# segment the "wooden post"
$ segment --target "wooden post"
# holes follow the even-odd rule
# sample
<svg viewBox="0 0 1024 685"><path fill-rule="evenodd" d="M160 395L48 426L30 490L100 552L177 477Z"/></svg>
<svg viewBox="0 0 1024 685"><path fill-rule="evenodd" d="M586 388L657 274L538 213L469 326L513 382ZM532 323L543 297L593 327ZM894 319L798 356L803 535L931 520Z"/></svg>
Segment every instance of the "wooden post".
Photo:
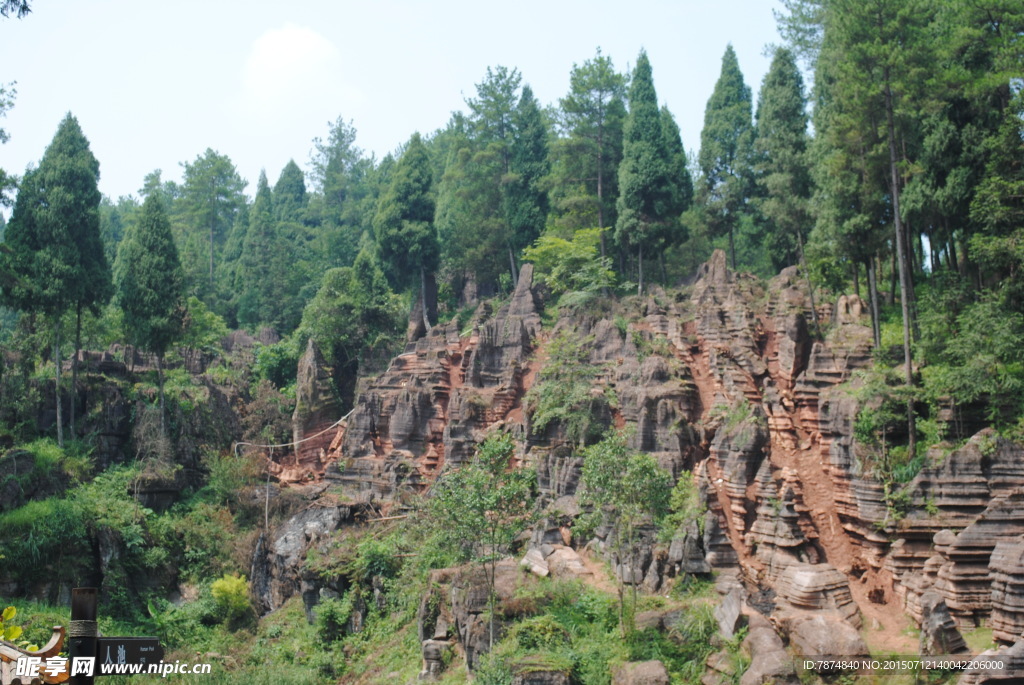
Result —
<svg viewBox="0 0 1024 685"><path fill-rule="evenodd" d="M77 657L97 658L97 640L98 636L97 609L98 592L96 588L75 588L72 592L71 621L69 633L69 656L71 661ZM93 676L76 676L68 681L73 685L94 685L94 678L98 670L97 666Z"/></svg>

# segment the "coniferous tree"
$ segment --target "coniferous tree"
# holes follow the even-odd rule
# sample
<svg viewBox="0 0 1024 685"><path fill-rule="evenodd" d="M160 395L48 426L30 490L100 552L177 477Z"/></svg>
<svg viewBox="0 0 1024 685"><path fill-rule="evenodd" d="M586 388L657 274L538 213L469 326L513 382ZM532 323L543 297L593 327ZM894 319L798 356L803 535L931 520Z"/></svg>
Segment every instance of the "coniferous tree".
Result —
<svg viewBox="0 0 1024 685"><path fill-rule="evenodd" d="M168 350L183 334L185 281L167 214L159 195L154 193L146 197L139 213L138 220L130 226L118 249L115 276L118 303L124 313L124 323L130 342L154 354L157 359L161 430L166 433L166 415L163 385L163 360Z"/></svg>
<svg viewBox="0 0 1024 685"><path fill-rule="evenodd" d="M653 81L651 67L646 52L641 51L634 71L629 93L629 112L624 129L623 158L619 168L619 195L617 206L616 241L624 248L636 250L638 261L638 293L642 292L644 283L643 262L645 247L649 252L663 240L666 223L672 215L675 190L671 176L671 165Z"/></svg>
<svg viewBox="0 0 1024 685"><path fill-rule="evenodd" d="M560 103L562 114L562 127L569 136L558 141L553 151L555 163L553 171L554 183L553 202L561 219L573 217L570 228L575 229L597 226L600 230L602 258L606 253L605 229L616 224L615 207L617 196L618 167L622 157L622 137L625 118L626 77L615 71L611 58L602 55L599 48L595 58L573 68L570 78L570 92Z"/></svg>
<svg viewBox="0 0 1024 685"><path fill-rule="evenodd" d="M683 227L679 219L681 214L691 207L693 196L693 183L688 167L686 154L679 129L674 117L667 107L662 107L661 112L662 133L667 155L669 176L672 194L666 217L667 225L664 239L667 244L679 244L687 238L683 233Z"/></svg>
<svg viewBox="0 0 1024 685"><path fill-rule="evenodd" d="M294 160L290 160L282 170L278 180L273 188L272 196L274 209L274 215L277 221L299 224L305 221L305 213L308 197L303 173Z"/></svg>
<svg viewBox="0 0 1024 685"><path fill-rule="evenodd" d="M61 123L38 168L26 173L5 238L9 249L4 255L6 271L19 279L2 285L7 302L20 311L41 313L51 318L53 327L58 442L63 445L63 432L60 387L60 346L61 318L69 309L102 304L110 297L110 271L103 252L99 226L99 206L101 197L97 187L99 166L76 119L69 113Z"/></svg>
<svg viewBox="0 0 1024 685"><path fill-rule="evenodd" d="M292 255L292 242L282 234L282 224L275 220L275 207L265 172L261 172L253 205L249 213L249 221L236 272L235 290L239 293L238 308L238 319L241 324L254 328L262 324L284 333L294 329L302 315L295 276L297 272Z"/></svg>
<svg viewBox="0 0 1024 685"><path fill-rule="evenodd" d="M808 142L806 105L801 77L793 54L785 48L778 48L761 87L756 116L757 125L753 148L753 170L757 190L754 201L764 221L764 241L775 268L779 269L799 261L806 276L803 246L812 224L810 209L811 179L808 166L807 151ZM808 289L812 304L811 310L816 324L817 318L812 290L808 278Z"/></svg>
<svg viewBox="0 0 1024 685"><path fill-rule="evenodd" d="M243 192L246 183L239 175L229 157L208 148L191 163L182 163L184 176L179 205L186 232L183 242L182 261L190 287L210 304L216 300L215 268L222 248L234 224L237 214L245 203Z"/></svg>
<svg viewBox="0 0 1024 685"><path fill-rule="evenodd" d="M848 134L834 137L840 147L863 147L863 140L877 139L883 163L875 168L883 172L876 179L888 192L888 205L895 230L894 242L904 329L904 362L905 382L908 388L914 385L911 347L914 294L911 242L901 207L901 195L905 180L902 169L911 160L905 147L907 137L918 128L915 120L931 94L925 83L934 44L926 33L936 8L920 0L881 0L865 3L848 0L830 0L825 4L823 41L818 61L819 80L823 80L834 93L831 105L833 110L832 125L846 129ZM907 393L908 453L913 457L916 446L914 399Z"/></svg>
<svg viewBox="0 0 1024 685"><path fill-rule="evenodd" d="M751 92L744 82L733 47L729 44L723 57L721 73L706 107L698 160L704 178L703 197L706 214L712 235L728 235L732 268L736 269L735 233L750 193L749 155L753 132L751 117Z"/></svg>
<svg viewBox="0 0 1024 685"><path fill-rule="evenodd" d="M534 241L543 231L549 210L547 193L541 185L551 169L548 159L548 131L531 88L524 85L519 102L512 116L514 135L510 148L509 172L503 179L503 201L507 226L507 242L513 281L517 282L518 274L515 255Z"/></svg>
<svg viewBox="0 0 1024 685"><path fill-rule="evenodd" d="M438 267L439 247L434 223L435 203L432 191L432 170L428 153L419 133L415 133L396 166L388 190L382 195L374 223L374 228L379 254L392 283L399 287L409 287L418 276L424 327L429 333L430 327L427 288L427 277Z"/></svg>
<svg viewBox="0 0 1024 685"><path fill-rule="evenodd" d="M0 206L10 206L12 201L7 194L9 190L13 190L16 185L16 178L10 175L0 168ZM13 105L16 92L12 84L5 86L0 83L0 118L5 117L7 112ZM2 128L0 128L0 144L6 143L9 139L9 134Z"/></svg>

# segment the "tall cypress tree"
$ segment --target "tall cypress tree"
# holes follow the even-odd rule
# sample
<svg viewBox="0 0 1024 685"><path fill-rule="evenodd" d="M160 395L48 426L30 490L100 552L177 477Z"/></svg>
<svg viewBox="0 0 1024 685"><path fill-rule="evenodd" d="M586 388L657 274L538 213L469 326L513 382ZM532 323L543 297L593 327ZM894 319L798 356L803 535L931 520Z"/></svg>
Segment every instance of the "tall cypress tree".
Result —
<svg viewBox="0 0 1024 685"><path fill-rule="evenodd" d="M623 247L636 250L638 259L638 294L644 289L643 260L645 248L655 248L660 240L665 223L671 216L674 193L669 155L653 82L651 66L645 51L641 51L635 68L629 93L629 112L624 129L623 158L619 168L619 195L617 206L616 240Z"/></svg>
<svg viewBox="0 0 1024 685"><path fill-rule="evenodd" d="M510 148L509 172L503 181L503 201L507 226L507 244L514 283L519 278L514 256L538 238L543 231L549 208L547 193L540 184L550 171L548 156L548 131L531 88L527 85L523 87L519 102L512 116L514 135Z"/></svg>
<svg viewBox="0 0 1024 685"><path fill-rule="evenodd" d="M240 293L238 313L239 322L252 328L265 323L282 331L297 324L301 313L293 304L289 287L289 251L287 243L280 234L278 222L274 218L275 208L265 172L261 172L253 205L249 215L249 225L242 248L236 278L235 290Z"/></svg>
<svg viewBox="0 0 1024 685"><path fill-rule="evenodd" d="M801 76L793 54L784 47L775 51L769 71L765 76L759 96L756 133L753 148L753 169L757 191L754 201L766 223L764 229L765 243L774 266L781 268L799 261L806 276L803 245L812 223L809 204L811 189L811 181L807 157L808 142L806 104ZM808 279L812 314L817 325L817 319L812 290Z"/></svg>
<svg viewBox="0 0 1024 685"><path fill-rule="evenodd" d="M750 194L750 180L749 157L753 131L751 115L751 90L744 82L734 50L729 44L723 57L721 73L706 107L698 161L704 177L704 202L712 235L728 235L732 269L736 268L735 240L734 234Z"/></svg>
<svg viewBox="0 0 1024 685"><path fill-rule="evenodd" d="M157 358L161 427L162 432L166 431L165 404L163 386L163 359L168 349L183 334L185 279L164 206L157 194L150 194L144 201L137 222L130 226L118 249L114 278L118 303L124 313L124 325L132 343L154 354Z"/></svg>
<svg viewBox="0 0 1024 685"><path fill-rule="evenodd" d="M275 218L281 222L301 223L306 220L305 213L308 197L303 173L294 160L290 160L282 170L278 180L273 188L272 197L273 201Z"/></svg>
<svg viewBox="0 0 1024 685"><path fill-rule="evenodd" d="M435 202L432 190L432 168L427 150L419 133L414 133L403 155L397 164L389 186L381 198L373 224L379 253L391 282L398 287L410 286L417 275L419 282L424 326L430 331L427 296L427 276L437 268L439 248L434 222Z"/></svg>
<svg viewBox="0 0 1024 685"><path fill-rule="evenodd" d="M17 199L11 223L6 232L6 243L11 250L3 256L8 272L18 276L18 281L3 284L4 299L21 311L41 313L51 318L53 325L58 442L63 445L63 432L60 387L60 348L61 318L69 309L106 303L110 296L110 270L104 255L100 233L99 207L101 198L98 188L99 166L76 119L69 113L62 121L53 140L46 150L38 168L27 173Z"/></svg>
<svg viewBox="0 0 1024 685"><path fill-rule="evenodd" d="M693 198L693 183L687 164L687 159L679 128L674 117L667 107L662 107L661 112L662 133L667 156L668 168L672 194L671 202L668 208L667 227L665 234L665 242L673 244L683 242L687 237L681 233L683 229L679 219L680 215L691 206Z"/></svg>

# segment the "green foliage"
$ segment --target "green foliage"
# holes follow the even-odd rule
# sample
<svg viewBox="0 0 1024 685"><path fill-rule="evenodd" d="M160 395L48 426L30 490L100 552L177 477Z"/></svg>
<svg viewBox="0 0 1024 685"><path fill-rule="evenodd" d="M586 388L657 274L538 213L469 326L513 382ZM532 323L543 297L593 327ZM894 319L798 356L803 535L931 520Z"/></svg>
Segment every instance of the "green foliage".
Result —
<svg viewBox="0 0 1024 685"><path fill-rule="evenodd" d="M670 512L666 517L661 530L661 538L670 540L681 529L693 521L697 522L698 530L703 534L704 516L707 510L707 505L702 499L693 474L688 471L684 471L679 474L678 479L670 494L668 506Z"/></svg>
<svg viewBox="0 0 1024 685"><path fill-rule="evenodd" d="M189 291L197 294L207 306L215 307L219 302L219 295L216 291L216 266L220 263L225 242L246 202L243 193L246 183L239 175L230 158L210 148L193 161L183 163L183 183L180 188L180 198L176 204L178 214L183 221L183 234L179 236L179 252Z"/></svg>
<svg viewBox="0 0 1024 685"><path fill-rule="evenodd" d="M623 141L623 155L618 178L620 192L617 204L618 216L615 229L616 242L625 249L636 249L640 268L639 291L643 286L643 256L645 248L650 257L666 241L669 228L679 214L677 202L679 191L672 173L676 168L665 132L654 86L650 62L645 51L641 51L633 75L629 92L629 114L626 120Z"/></svg>
<svg viewBox="0 0 1024 685"><path fill-rule="evenodd" d="M929 343L933 349L938 348L938 363L925 370L924 375L930 393L936 396L948 396L956 403L965 405L984 400L987 419L1002 428L1015 424L1024 412L1024 403L1021 399L1024 388L1024 365L1019 356L1019 342L1024 333L1024 316L1001 305L995 298L988 297L964 307L951 324L944 326L938 321L936 326L928 328Z"/></svg>
<svg viewBox="0 0 1024 685"><path fill-rule="evenodd" d="M555 296L569 292L597 293L615 285L615 275L609 258L600 256L599 248L601 237L601 229L589 228L576 230L571 241L548 234L538 238L535 243L524 251L524 260L534 263L537 273Z"/></svg>
<svg viewBox="0 0 1024 685"><path fill-rule="evenodd" d="M220 350L220 344L222 339L227 336L228 330L223 318L211 310L200 300L194 296L189 296L185 302L185 310L183 323L184 329L181 337L178 342L181 347L206 352L215 352Z"/></svg>
<svg viewBox="0 0 1024 685"><path fill-rule="evenodd" d="M528 650L550 649L559 647L566 644L570 641L570 632L550 614L544 614L539 616L528 618L517 625L511 633L521 648Z"/></svg>
<svg viewBox="0 0 1024 685"><path fill-rule="evenodd" d="M751 117L751 92L743 80L735 53L730 43L723 56L721 73L706 107L698 159L704 182L701 192L707 224L713 236L728 235L732 267L736 268L736 252L733 238L751 190L750 152L753 139L753 127Z"/></svg>
<svg viewBox="0 0 1024 685"><path fill-rule="evenodd" d="M237 315L240 324L255 329L263 324L285 332L293 330L299 322L302 306L299 293L303 279L303 269L297 253L306 241L301 225L288 224L280 219L265 173L261 173L254 202L249 214L249 222L235 269L234 289L239 295L237 299ZM296 205L302 201L293 195L282 199L288 205L280 211L287 213L301 211Z"/></svg>
<svg viewBox="0 0 1024 685"><path fill-rule="evenodd" d="M10 642L17 640L22 634L23 630L20 626L12 625L11 622L15 617L17 613L15 606L9 606L4 609L0 615L0 639Z"/></svg>
<svg viewBox="0 0 1024 685"><path fill-rule="evenodd" d="M494 562L501 557L501 551L513 542L514 538L527 527L533 516L533 491L536 475L532 470L513 467L514 443L511 436L503 434L490 437L481 445L471 464L447 472L438 480L430 506L435 521L442 522L452 543L460 547L468 558L484 563Z"/></svg>
<svg viewBox="0 0 1024 685"><path fill-rule="evenodd" d="M219 613L229 622L239 619L251 612L251 604L249 598L249 585L245 576L231 575L225 575L211 584L211 595Z"/></svg>
<svg viewBox="0 0 1024 685"><path fill-rule="evenodd" d="M762 232L775 269L798 263L801 259L800 248L811 225L810 208L811 180L806 152L808 143L806 107L802 79L793 54L785 48L777 48L762 85L756 115L756 136L753 142L753 170L758 193L754 201L766 223Z"/></svg>
<svg viewBox="0 0 1024 685"><path fill-rule="evenodd" d="M138 221L132 223L119 247L114 279L117 291L118 302L124 313L124 325L130 342L161 357L182 336L184 324L184 278L165 209L157 194L145 198Z"/></svg>
<svg viewBox="0 0 1024 685"><path fill-rule="evenodd" d="M670 474L659 466L656 459L650 455L631 451L623 435L616 431L600 442L584 450L581 502L588 512L578 518L573 530L582 539L587 539L606 517L610 518L612 529L607 543L619 564L635 565L641 542L639 529L646 521L658 525L668 510L672 486ZM620 624L625 634L632 630L632 618L636 605L636 586L633 584L632 603L627 617L623 600L624 580L620 578Z"/></svg>
<svg viewBox="0 0 1024 685"><path fill-rule="evenodd" d="M292 385L296 379L297 368L300 352L297 347L297 341L293 336L276 343L269 345L256 345L254 352L255 359L252 368L254 384L263 379L267 380L280 390Z"/></svg>
<svg viewBox="0 0 1024 685"><path fill-rule="evenodd" d="M581 339L570 331L564 330L554 336L546 346L547 360L539 372L537 381L526 394L526 404L530 417L530 430L538 435L553 423L561 426L569 443L581 447L601 434L607 427L594 417L601 415L601 409L618 405L613 389L607 386L595 392L595 383L604 371L602 366L591 363L589 349L592 339Z"/></svg>
<svg viewBox="0 0 1024 685"><path fill-rule="evenodd" d="M353 266L333 269L326 272L320 289L305 309L298 339L312 339L331 365L337 369L358 366L361 360L391 348L402 329L402 315L400 302L390 289L378 262L369 249L362 249Z"/></svg>
<svg viewBox="0 0 1024 685"><path fill-rule="evenodd" d="M502 180L502 204L508 229L507 244L513 255L538 238L544 229L549 209L548 193L543 185L550 170L548 151L548 129L531 88L526 84L522 89L520 98L512 115L511 122L515 134L510 144L507 174Z"/></svg>
<svg viewBox="0 0 1024 685"><path fill-rule="evenodd" d="M322 643L329 644L338 640L347 632L348 623L352 615L353 605L350 593L346 593L342 598L328 598L320 601L315 608L317 633Z"/></svg>
<svg viewBox="0 0 1024 685"><path fill-rule="evenodd" d="M449 544L462 550L468 557L483 565L488 583L491 644L494 636L495 565L519 535L535 517L534 505L536 474L533 470L514 466L515 443L508 434L490 436L480 447L472 463L445 473L436 483L430 506L434 520L443 527Z"/></svg>
<svg viewBox="0 0 1024 685"><path fill-rule="evenodd" d="M419 282L422 271L432 272L437 268L439 253L436 230L434 226L435 202L432 191L432 172L427 150L420 136L417 132L411 139L395 168L389 187L382 196L374 220L374 231L381 261L391 282L397 287L406 287Z"/></svg>
<svg viewBox="0 0 1024 685"><path fill-rule="evenodd" d="M259 482L259 478L264 469L264 464L262 458L236 454L234 451L223 453L208 450L205 456L203 462L209 473L207 487L218 503L234 505L238 505L247 488Z"/></svg>
<svg viewBox="0 0 1024 685"><path fill-rule="evenodd" d="M595 57L573 67L570 77L570 92L559 101L562 113L561 125L569 136L553 142L551 150L552 165L551 184L552 223L559 229L575 230L596 225L603 231L600 237L604 256L604 230L615 224L618 166L622 157L622 137L625 118L626 77L616 72L612 60L598 49Z"/></svg>
<svg viewBox="0 0 1024 685"><path fill-rule="evenodd" d="M104 255L99 234L99 214L100 194L98 190L99 163L93 155L76 119L69 113L62 121L38 168L28 172L22 182L11 221L5 232L5 243L10 249L4 253L4 268L18 277L3 280L3 295L11 305L23 311L37 311L57 316L77 305L94 306L105 302L110 297L110 271Z"/></svg>

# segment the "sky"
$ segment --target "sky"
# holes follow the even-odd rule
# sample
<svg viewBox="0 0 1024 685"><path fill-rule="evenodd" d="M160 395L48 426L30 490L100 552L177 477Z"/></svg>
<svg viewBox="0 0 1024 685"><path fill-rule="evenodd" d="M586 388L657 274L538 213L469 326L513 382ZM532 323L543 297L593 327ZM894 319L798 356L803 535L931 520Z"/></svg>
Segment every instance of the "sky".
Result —
<svg viewBox="0 0 1024 685"><path fill-rule="evenodd" d="M356 126L356 145L381 158L419 131L425 135L445 126L452 111L463 110L489 66L517 67L541 103L553 105L568 92L570 71L602 49L621 72L633 66L642 47L649 55L659 100L675 114L686 148L696 153L706 103L717 80L725 47L731 42L755 99L770 60L765 47L779 41L772 13L779 0L697 0L609 2L602 0L501 3L411 0L346 1L108 0L31 0L32 13L23 19L0 18L0 85L17 81L15 105L0 122L11 138L0 150L0 168L18 174L39 159L68 111L76 116L101 167L100 191L112 198L137 193L147 173L161 168L164 180L181 181L181 163L194 160L209 147L231 158L252 194L262 168L272 184L290 158L306 170L314 137L327 137L330 123L342 117Z"/></svg>

